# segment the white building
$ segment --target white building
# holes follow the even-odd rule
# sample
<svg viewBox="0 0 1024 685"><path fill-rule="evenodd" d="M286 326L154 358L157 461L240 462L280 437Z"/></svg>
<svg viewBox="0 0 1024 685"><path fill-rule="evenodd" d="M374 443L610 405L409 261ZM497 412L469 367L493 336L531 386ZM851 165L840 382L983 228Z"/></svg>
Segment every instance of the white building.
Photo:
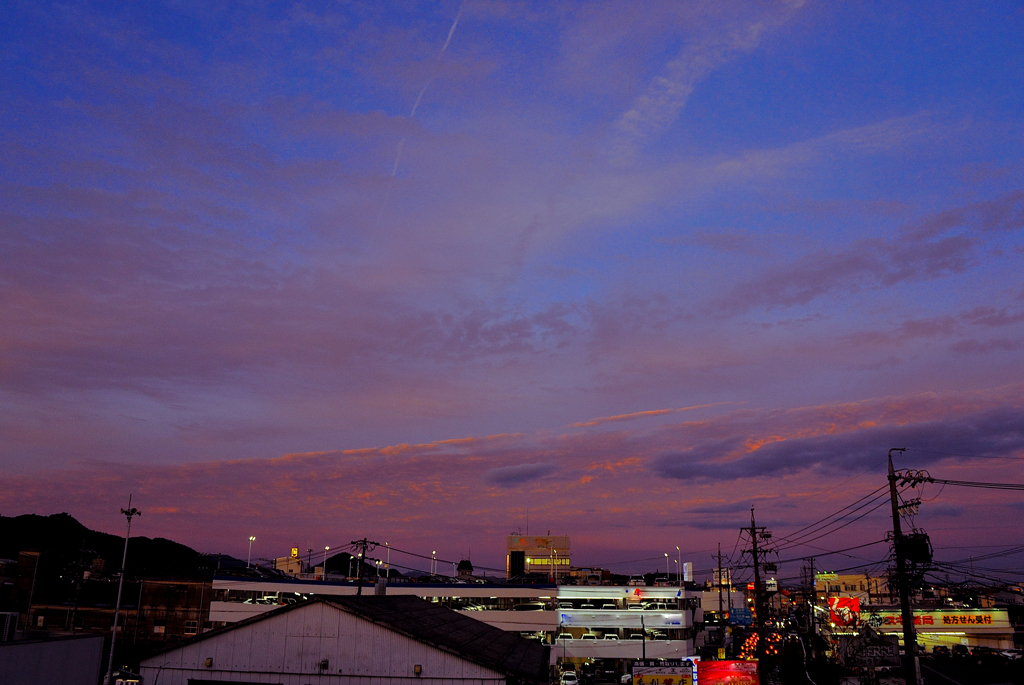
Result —
<svg viewBox="0 0 1024 685"><path fill-rule="evenodd" d="M228 627L201 635L142 661L143 683L165 685L230 682L335 685L411 685L425 680L438 685L537 685L548 682L548 648L478 621L466 615L414 597L352 596L314 599L274 609Z"/></svg>
<svg viewBox="0 0 1024 685"><path fill-rule="evenodd" d="M625 661L642 658L685 658L697 654L702 643L703 612L699 593L675 587L515 585L496 585L477 583L395 583L387 587L388 596L417 596L434 604L451 608L504 631L529 637L551 646L552 662L610 659ZM277 608L282 603L313 596L335 598L351 597L358 591L355 583L345 582L281 579L214 578L209 620L215 624L236 622Z"/></svg>

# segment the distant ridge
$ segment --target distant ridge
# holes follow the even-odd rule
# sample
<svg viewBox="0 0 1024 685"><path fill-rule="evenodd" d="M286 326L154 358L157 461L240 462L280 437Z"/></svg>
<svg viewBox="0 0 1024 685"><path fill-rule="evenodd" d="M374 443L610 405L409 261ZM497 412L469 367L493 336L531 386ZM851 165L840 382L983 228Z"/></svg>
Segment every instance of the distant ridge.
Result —
<svg viewBox="0 0 1024 685"><path fill-rule="evenodd" d="M104 560L102 573L116 573L120 566L124 543L123 537L88 529L66 512L47 516L31 514L9 517L0 516L0 558L17 560L20 551L39 551L44 553L48 561L62 561L64 565L83 563L88 567L96 558ZM152 578L175 576L211 576L218 565L218 555L204 555L185 545L163 538L137 537L133 535L129 543L127 570L129 576ZM235 566L237 561L230 557L223 557L224 566Z"/></svg>

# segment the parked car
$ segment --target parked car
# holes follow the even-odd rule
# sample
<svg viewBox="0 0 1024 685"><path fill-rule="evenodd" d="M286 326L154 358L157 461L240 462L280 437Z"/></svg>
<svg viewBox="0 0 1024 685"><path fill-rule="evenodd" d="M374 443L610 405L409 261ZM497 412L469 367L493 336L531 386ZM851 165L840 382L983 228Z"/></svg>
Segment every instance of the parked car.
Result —
<svg viewBox="0 0 1024 685"><path fill-rule="evenodd" d="M619 640L618 635L610 633L604 635L603 639L606 640Z"/></svg>
<svg viewBox="0 0 1024 685"><path fill-rule="evenodd" d="M573 609L575 608L572 602L562 601L563 602L559 602L558 607L560 609Z"/></svg>
<svg viewBox="0 0 1024 685"><path fill-rule="evenodd" d="M949 647L942 645L937 645L933 647L933 655L937 657L950 657L950 652Z"/></svg>
<svg viewBox="0 0 1024 685"><path fill-rule="evenodd" d="M615 603L611 602L606 602L602 604L601 609L606 610L614 610L618 608L618 607Z"/></svg>
<svg viewBox="0 0 1024 685"><path fill-rule="evenodd" d="M581 640L597 640L598 638L599 637L595 634L591 633L587 633L583 635L582 636Z"/></svg>
<svg viewBox="0 0 1024 685"><path fill-rule="evenodd" d="M574 639L571 633L559 633L557 637L557 641L565 640L569 641Z"/></svg>
<svg viewBox="0 0 1024 685"><path fill-rule="evenodd" d="M646 586L646 581L642 575L631 575L628 580L627 585L630 586Z"/></svg>
<svg viewBox="0 0 1024 685"><path fill-rule="evenodd" d="M575 672L571 671L563 672L560 678L560 685L579 685L579 680Z"/></svg>
<svg viewBox="0 0 1024 685"><path fill-rule="evenodd" d="M645 603L642 607L646 610L671 610L668 604L664 602L652 602L654 601Z"/></svg>
<svg viewBox="0 0 1024 685"><path fill-rule="evenodd" d="M970 652L966 645L958 644L952 645L952 656L963 657L969 656Z"/></svg>
<svg viewBox="0 0 1024 685"><path fill-rule="evenodd" d="M517 605L513 607L513 611L543 611L546 609L546 605L543 603L537 602L535 603L526 603Z"/></svg>
<svg viewBox="0 0 1024 685"><path fill-rule="evenodd" d="M645 635L636 633L633 633L629 635L628 639L631 640L643 640Z"/></svg>

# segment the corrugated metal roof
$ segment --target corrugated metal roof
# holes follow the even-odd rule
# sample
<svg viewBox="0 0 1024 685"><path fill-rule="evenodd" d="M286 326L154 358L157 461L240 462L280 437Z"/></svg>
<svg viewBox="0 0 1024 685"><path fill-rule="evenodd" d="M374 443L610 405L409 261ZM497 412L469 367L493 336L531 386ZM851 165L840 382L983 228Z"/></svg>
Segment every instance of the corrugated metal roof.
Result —
<svg viewBox="0 0 1024 685"><path fill-rule="evenodd" d="M486 624L461 612L457 612L414 596L370 596L346 596L316 597L249 618L232 625L199 635L153 654L149 658L235 630L244 629L267 619L317 603L323 603L381 625L414 639L455 654L467 660L506 675L517 681L529 683L548 683L548 647Z"/></svg>
<svg viewBox="0 0 1024 685"><path fill-rule="evenodd" d="M486 624L467 615L412 596L334 596L325 602L408 635L413 638L455 653L470 661L523 680L542 682L548 681L548 647Z"/></svg>

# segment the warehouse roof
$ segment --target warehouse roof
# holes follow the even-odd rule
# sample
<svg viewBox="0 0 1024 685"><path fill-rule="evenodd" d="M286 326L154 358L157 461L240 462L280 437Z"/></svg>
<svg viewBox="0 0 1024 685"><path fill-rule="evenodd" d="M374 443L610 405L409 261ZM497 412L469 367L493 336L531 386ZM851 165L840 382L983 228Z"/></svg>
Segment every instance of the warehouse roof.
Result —
<svg viewBox="0 0 1024 685"><path fill-rule="evenodd" d="M548 647L523 638L519 635L496 628L464 614L414 596L348 596L316 597L255 616L225 627L199 635L160 652L164 653L235 630L241 629L279 615L318 603L322 603L388 628L416 640L457 655L469 661L512 677L516 681L543 683L548 681Z"/></svg>

